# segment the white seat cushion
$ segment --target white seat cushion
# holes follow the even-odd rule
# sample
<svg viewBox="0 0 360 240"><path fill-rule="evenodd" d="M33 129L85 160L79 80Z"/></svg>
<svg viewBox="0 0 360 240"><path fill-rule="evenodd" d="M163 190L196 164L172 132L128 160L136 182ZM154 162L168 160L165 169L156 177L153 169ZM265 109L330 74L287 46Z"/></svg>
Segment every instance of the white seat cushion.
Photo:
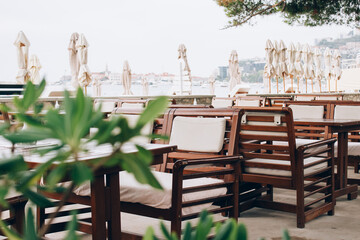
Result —
<svg viewBox="0 0 360 240"><path fill-rule="evenodd" d="M142 103L122 103L121 108L127 108L132 109L130 108L135 109L140 109L144 108L144 104Z"/></svg>
<svg viewBox="0 0 360 240"><path fill-rule="evenodd" d="M360 142L348 142L348 155L351 156L360 156ZM338 142L336 142L334 146L334 155L336 158L337 154L338 146Z"/></svg>
<svg viewBox="0 0 360 240"><path fill-rule="evenodd" d="M120 171L120 195L121 201L136 203L140 203L151 207L163 209L168 209L171 207L172 193L172 173L166 173L153 171L153 174L160 183L164 190L157 190L148 185L137 182L133 175L125 171ZM218 189L214 189L198 192L183 194L183 202L210 197L214 197L222 195L226 193L226 188L220 188ZM217 183L221 183L223 180L211 178L200 178L196 179L183 180L183 186L184 188ZM198 212L211 206L212 203L209 203L191 207L183 208L182 213L187 214ZM74 193L81 196L90 196L90 184L88 183L75 189Z"/></svg>
<svg viewBox="0 0 360 240"><path fill-rule="evenodd" d="M186 117L175 117L173 121L172 129L170 137L170 144L177 145L179 150L191 151L204 152L218 152L222 149L224 142L224 137L226 124L226 120L223 118L208 118Z"/></svg>
<svg viewBox="0 0 360 240"><path fill-rule="evenodd" d="M319 106L301 105L289 105L289 106L292 110L294 119L304 118L308 118L319 119L323 118L324 112L324 108L323 106Z"/></svg>
<svg viewBox="0 0 360 240"><path fill-rule="evenodd" d="M245 168L245 173L249 173L260 174L277 176L290 177L291 175L291 171L274 169L262 168L252 167L249 167ZM281 164L284 165L290 165L289 161L266 159L254 158L256 159L247 160L247 162L258 163ZM322 163L314 166L309 167L304 170L305 175L312 172L319 170L319 169L327 167L327 163ZM320 160L321 158L312 157L304 159L304 165Z"/></svg>
<svg viewBox="0 0 360 240"><path fill-rule="evenodd" d="M124 117L127 119L127 120L130 127L135 127L136 124L140 116L141 115L135 115L125 114L120 115ZM151 139L146 137L140 136L132 139L131 138L131 142L138 144L143 144L150 143ZM143 135L148 135L152 134L153 130L153 123L148 123L142 128L141 133Z"/></svg>
<svg viewBox="0 0 360 240"><path fill-rule="evenodd" d="M114 101L97 101L96 103L95 101L94 108L97 109L100 105L101 103L101 112L111 112L113 111L115 107L115 103L117 102Z"/></svg>
<svg viewBox="0 0 360 240"><path fill-rule="evenodd" d="M319 141L320 140L309 139L305 139L297 138L295 139L296 143L296 148L300 147L300 146L312 143ZM319 146L318 148L311 148L306 150L305 153L313 153L319 150ZM287 142L283 141L274 141L273 144L276 145L287 145ZM326 146L321 147L324 148L326 148Z"/></svg>
<svg viewBox="0 0 360 240"><path fill-rule="evenodd" d="M236 100L236 106L250 106L259 107L260 105L260 100Z"/></svg>

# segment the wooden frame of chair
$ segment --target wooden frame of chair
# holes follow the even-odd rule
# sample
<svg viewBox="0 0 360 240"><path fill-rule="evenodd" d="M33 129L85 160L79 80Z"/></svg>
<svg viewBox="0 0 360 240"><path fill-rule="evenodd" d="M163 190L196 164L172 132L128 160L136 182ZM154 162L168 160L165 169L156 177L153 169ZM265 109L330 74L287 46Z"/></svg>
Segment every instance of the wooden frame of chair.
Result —
<svg viewBox="0 0 360 240"><path fill-rule="evenodd" d="M200 212L191 213L183 216L182 208L194 206L206 203L220 202L225 203L207 211L212 214L223 213L237 220L238 216L239 179L240 167L240 156L234 156L232 157L224 157L197 159L179 160L174 164L172 176L172 198L171 207L168 209L160 209L144 205L137 203L121 202L121 205L125 212L154 218L161 218L165 220L171 221L171 231L176 233L179 237L181 234L181 221L189 220L198 217ZM212 189L222 188L223 187L227 187L227 193L216 197L209 197L185 202L181 199L183 194L205 191ZM183 188L183 180L187 180L205 177L211 177L216 178L222 175L225 182L213 184L207 184L195 187ZM186 173L185 169L186 167L208 165L208 163L216 165L225 165L229 168L214 170L210 172L200 173Z"/></svg>
<svg viewBox="0 0 360 240"><path fill-rule="evenodd" d="M333 195L334 191L334 152L333 147L335 139L324 140L301 146L296 149L295 140L295 133L291 108L247 108L241 110L241 121L239 147L239 152L245 158L242 162L241 182L247 182L256 183L269 186L269 190L265 195L249 200L253 207L259 207L296 213L297 219L297 227L301 228L305 227L305 223L318 216L325 213L332 215L334 214L335 199ZM292 205L273 201L272 187L290 189L296 191L296 204ZM273 145L274 141L287 143ZM317 197L315 200L308 197ZM312 169L315 165L318 169ZM318 193L322 196L317 198Z"/></svg>
<svg viewBox="0 0 360 240"><path fill-rule="evenodd" d="M179 159L189 159L204 158L226 156L231 156L236 155L236 149L237 139L236 134L238 130L239 124L238 118L239 114L239 110L230 108L226 109L206 108L193 109L189 108L180 108L168 112L168 117L166 122L164 122L164 130L163 135L171 137L171 133L174 119L179 116L184 117L191 117L214 118L226 118L226 126L224 139L224 143L221 151L219 152L204 153L204 152L183 151L179 150L168 154L164 157L164 162L159 171L171 171L172 166L175 161Z"/></svg>
<svg viewBox="0 0 360 240"><path fill-rule="evenodd" d="M9 211L9 217L2 220L8 225L10 225L13 229L19 233L23 233L23 229L25 218L25 206L28 201L25 197L21 196L14 196L16 197L11 197L5 200L9 203L9 208L0 209L0 211ZM0 235L4 235L0 228Z"/></svg>

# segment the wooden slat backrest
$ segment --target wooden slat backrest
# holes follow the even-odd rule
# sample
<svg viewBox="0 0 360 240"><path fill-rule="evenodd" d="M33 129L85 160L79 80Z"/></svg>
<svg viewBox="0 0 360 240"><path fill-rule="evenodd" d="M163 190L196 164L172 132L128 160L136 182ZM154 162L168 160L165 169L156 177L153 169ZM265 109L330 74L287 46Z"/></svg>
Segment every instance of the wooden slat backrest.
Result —
<svg viewBox="0 0 360 240"><path fill-rule="evenodd" d="M294 176L295 170L295 136L292 112L290 108L272 108L243 108L240 112L240 118L241 124L239 134L239 153L247 160L258 159L262 161L253 162L245 161L245 166L257 167L292 171L290 176ZM275 163L272 160L280 160Z"/></svg>
<svg viewBox="0 0 360 240"><path fill-rule="evenodd" d="M281 97L270 96L266 97L265 98L265 102L264 106L269 107L281 107L288 101L290 101L294 98L291 96L285 97Z"/></svg>
<svg viewBox="0 0 360 240"><path fill-rule="evenodd" d="M264 106L265 102L265 98L260 96L238 96L234 97L236 98L235 102L235 106L255 106L257 107Z"/></svg>
<svg viewBox="0 0 360 240"><path fill-rule="evenodd" d="M213 152L209 153L189 151L177 151L177 152L168 154L168 159L165 159L165 163L161 170L164 171L170 166L171 169L171 162L177 159L189 159L220 156L225 155L231 156L237 154L237 134L239 127L239 109L223 108L224 109L208 108L201 108L197 109L191 108L180 108L176 109L173 109L173 111L168 113L169 117L165 124L164 129L164 135L171 137L171 133L174 119L177 117L185 117L218 118L226 118L226 126L223 146L220 152L215 153ZM189 138L191 138L191 132L189 132ZM168 162L170 163L168 166Z"/></svg>
<svg viewBox="0 0 360 240"><path fill-rule="evenodd" d="M295 126L296 132L295 130L295 135L300 138L317 139L327 139L331 137L329 134L328 127L318 126L312 125L308 124L310 125L297 125ZM299 105L300 106L315 106L317 107L322 106L324 111L322 118L329 119L332 113L331 104L327 101L319 101L313 100L315 101L290 101L286 103L286 107ZM309 116L304 114L303 118L309 118Z"/></svg>

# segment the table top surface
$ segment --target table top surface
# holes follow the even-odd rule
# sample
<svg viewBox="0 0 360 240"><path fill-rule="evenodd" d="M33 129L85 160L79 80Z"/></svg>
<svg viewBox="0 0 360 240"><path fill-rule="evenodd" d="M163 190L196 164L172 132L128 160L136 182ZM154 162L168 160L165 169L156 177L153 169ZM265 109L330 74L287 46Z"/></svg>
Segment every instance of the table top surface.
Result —
<svg viewBox="0 0 360 240"><path fill-rule="evenodd" d="M294 121L295 125L300 124L313 124L325 126L343 127L352 126L360 126L360 120L358 119L325 119L321 118L317 119L309 118L303 118L299 119L294 119Z"/></svg>

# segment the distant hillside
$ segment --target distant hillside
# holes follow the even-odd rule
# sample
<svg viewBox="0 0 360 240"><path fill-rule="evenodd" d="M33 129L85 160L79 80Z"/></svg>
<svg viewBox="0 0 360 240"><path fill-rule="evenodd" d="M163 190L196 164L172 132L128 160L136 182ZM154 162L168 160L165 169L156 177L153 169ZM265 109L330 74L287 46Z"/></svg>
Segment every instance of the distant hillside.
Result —
<svg viewBox="0 0 360 240"><path fill-rule="evenodd" d="M322 47L328 47L334 49L340 48L342 46L347 44L345 43L352 42L360 42L360 35L356 35L351 37L346 38L336 39L330 41L326 39L323 39L319 41L316 45Z"/></svg>

